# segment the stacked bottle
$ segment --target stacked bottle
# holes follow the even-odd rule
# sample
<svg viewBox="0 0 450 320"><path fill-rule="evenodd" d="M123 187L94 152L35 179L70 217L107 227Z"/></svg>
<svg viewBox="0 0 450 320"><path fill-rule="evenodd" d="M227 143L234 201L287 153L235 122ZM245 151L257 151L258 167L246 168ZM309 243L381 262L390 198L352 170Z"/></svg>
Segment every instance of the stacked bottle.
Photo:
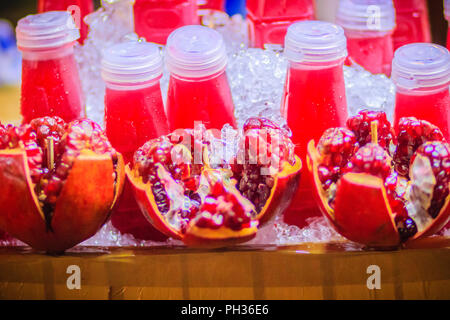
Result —
<svg viewBox="0 0 450 320"><path fill-rule="evenodd" d="M315 18L314 2L310 0L247 0L246 9L247 7L247 16L249 31L250 45L253 47L263 48L269 45L273 44L281 46L283 44L287 29L295 21L311 20Z"/></svg>
<svg viewBox="0 0 450 320"><path fill-rule="evenodd" d="M289 62L289 68L287 74L282 103L282 113L293 133L292 140L298 146L296 154L301 155L303 163L306 164L307 143L312 139L317 143L324 131L331 127L344 126L347 118L347 108L343 68L344 61L347 55L346 40L343 29L339 26L327 22L317 21L304 21L292 24L288 29L285 40L285 55ZM305 169L300 183L299 190L285 216L286 222L301 226L305 226L305 221L309 216L321 215L313 198L309 174Z"/></svg>
<svg viewBox="0 0 450 320"><path fill-rule="evenodd" d="M165 44L170 33L181 26L194 24L198 24L197 4L197 0L135 0L134 7L135 31L140 37L144 37L147 41L161 44Z"/></svg>
<svg viewBox="0 0 450 320"><path fill-rule="evenodd" d="M65 11L51 11L39 14L27 16L19 21L16 29L17 43L19 49L22 53L22 77L21 100L21 111L24 122L28 122L35 118L45 116L59 116L68 122L85 116L84 103L77 66L74 56L74 45L80 34L74 23L71 14Z"/></svg>
<svg viewBox="0 0 450 320"><path fill-rule="evenodd" d="M431 42L431 34L427 3L427 0L394 0L394 4L396 11L396 21L397 27L393 34L394 46L394 50L406 44L418 42Z"/></svg>
<svg viewBox="0 0 450 320"><path fill-rule="evenodd" d="M371 72L375 74L383 73L390 77L392 60L394 53L392 35L395 28L395 11L392 0L341 0L339 4L336 19L336 23L343 27L346 35L349 58Z"/></svg>
<svg viewBox="0 0 450 320"><path fill-rule="evenodd" d="M105 119L106 133L113 147L123 155L126 163L132 162L135 151L147 141L169 133L161 92L160 84L163 68L162 56L157 45L144 42L131 41L115 45L103 52L102 67L102 76L106 84L105 101ZM123 233L130 233L139 239L146 239L159 240L163 238L144 218L134 198L131 187L128 181L124 185L124 191L117 208L114 211L111 218L113 225Z"/></svg>
<svg viewBox="0 0 450 320"><path fill-rule="evenodd" d="M167 103L167 111L171 130L182 128L193 128L196 121L202 122L208 128L221 129L227 123L235 127L234 106L226 72L227 58L224 41L221 35L213 29L197 25L192 25L179 28L170 35L167 42L165 57L166 65L170 72L170 76Z"/></svg>
<svg viewBox="0 0 450 320"><path fill-rule="evenodd" d="M399 48L395 53L392 69L392 78L396 86L396 94L394 118L395 127L401 117L412 116L426 120L436 125L440 128L447 140L450 138L450 96L449 92L450 76L450 52L445 48L436 44L420 43L414 43Z"/></svg>

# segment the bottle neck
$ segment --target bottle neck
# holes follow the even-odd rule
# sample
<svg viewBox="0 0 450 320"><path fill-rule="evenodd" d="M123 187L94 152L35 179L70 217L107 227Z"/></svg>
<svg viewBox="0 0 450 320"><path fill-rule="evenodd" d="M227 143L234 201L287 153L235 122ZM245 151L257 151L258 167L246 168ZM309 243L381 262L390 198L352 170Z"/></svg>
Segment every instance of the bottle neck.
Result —
<svg viewBox="0 0 450 320"><path fill-rule="evenodd" d="M343 63L344 65L345 58L341 58L336 60L331 61L317 62L310 62L306 61L302 62L297 62L289 61L289 67L293 69L298 69L307 71L312 70L318 70L323 69L336 68L338 67L343 68Z"/></svg>
<svg viewBox="0 0 450 320"><path fill-rule="evenodd" d="M161 77L159 77L149 81L137 83L116 83L105 81L106 88L111 90L120 91L133 91L140 90L155 86L159 86L161 82L159 82Z"/></svg>
<svg viewBox="0 0 450 320"><path fill-rule="evenodd" d="M74 46L75 42L71 42L66 44L62 46L50 48L33 49L27 48L18 48L22 53L22 58L25 60L52 60L61 58L70 55L74 54Z"/></svg>
<svg viewBox="0 0 450 320"><path fill-rule="evenodd" d="M392 35L393 31L394 30L386 31L366 30L360 30L344 29L347 39L350 38L356 38L360 39L367 38L379 38L384 37L390 35Z"/></svg>
<svg viewBox="0 0 450 320"><path fill-rule="evenodd" d="M195 78L197 77L185 77L178 75L174 73L171 73L171 77L175 79L187 82L197 82L208 81L217 78L225 73L225 68L221 70L220 71L207 76L201 77Z"/></svg>
<svg viewBox="0 0 450 320"><path fill-rule="evenodd" d="M396 93L399 93L404 95L408 95L421 96L435 94L446 91L450 91L449 84L449 83L441 85L432 87L423 87L411 89L412 88L405 88L401 86L397 85L396 86Z"/></svg>

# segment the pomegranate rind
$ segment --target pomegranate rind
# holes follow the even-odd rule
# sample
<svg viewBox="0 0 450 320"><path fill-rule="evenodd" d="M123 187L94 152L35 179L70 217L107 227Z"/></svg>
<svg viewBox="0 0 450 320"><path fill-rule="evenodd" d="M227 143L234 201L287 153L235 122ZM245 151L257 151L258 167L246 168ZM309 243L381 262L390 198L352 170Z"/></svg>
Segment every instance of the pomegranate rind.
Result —
<svg viewBox="0 0 450 320"><path fill-rule="evenodd" d="M123 157L119 152L116 167L116 174L115 189L114 198L111 205L111 212L116 206L122 194L124 189L126 176L125 171L125 165Z"/></svg>
<svg viewBox="0 0 450 320"><path fill-rule="evenodd" d="M412 241L425 237L430 236L437 233L445 227L450 221L450 197L449 195L446 199L444 206L443 206L438 215L425 229L417 233L412 237L407 241Z"/></svg>
<svg viewBox="0 0 450 320"><path fill-rule="evenodd" d="M249 241L254 238L258 230L258 221L252 221L251 226L238 231L232 230L226 227L221 227L217 229L200 228L191 223L187 230L187 231L183 238L183 242L187 245L192 247L215 248L224 247Z"/></svg>
<svg viewBox="0 0 450 320"><path fill-rule="evenodd" d="M302 160L297 156L295 156L295 162L292 166L287 160L282 163L282 169L274 178L274 184L265 205L257 215L255 219L259 220L261 225L270 220L275 216L283 213L288 207L293 197L297 190L300 181L302 169Z"/></svg>
<svg viewBox="0 0 450 320"><path fill-rule="evenodd" d="M371 217L375 223L384 224L387 220L392 221L393 227L398 237L398 231L396 230L392 212L386 194L386 190L380 178L377 187L378 191L373 191L372 195L360 193L361 187L365 186L370 188L371 180L374 176L364 174L365 177L356 179L355 183L346 182L351 185L356 190L349 190L349 195L344 196L348 204L341 204L339 210L348 210L347 214L342 212L337 213L337 204L338 198L342 197L341 185L339 185L335 200L335 209L330 207L327 200L318 175L318 168L320 156L316 148L313 139L308 144L307 163L308 169L311 174L313 181L313 192L317 203L322 213L330 222L337 231L350 240L374 247L390 247L398 246L400 240L397 241L393 235L390 240L383 241L383 235L380 235L381 239L370 241L369 236L363 237L356 237L348 232L351 228L344 229L346 222L337 220L348 215L356 215L357 210L365 210L369 212ZM430 236L440 231L446 224L450 222L450 195L437 217L423 230L406 241L409 242L425 237ZM378 193L379 200L373 200L374 195ZM357 206L357 198L362 202L359 205L361 209ZM392 232L391 224L388 224L388 229ZM362 231L354 230L357 233ZM340 199L341 203L344 200ZM364 227L363 230L368 227Z"/></svg>
<svg viewBox="0 0 450 320"><path fill-rule="evenodd" d="M400 239L389 203L382 179L365 173L347 173L342 176L340 180L336 195L334 213L335 218L334 222L339 232L348 239L374 248L395 247L400 244Z"/></svg>
<svg viewBox="0 0 450 320"><path fill-rule="evenodd" d="M307 161L308 169L312 178L313 193L320 210L338 232L349 240L363 244L370 247L380 248L385 247L397 247L400 243L400 239L389 203L387 197L383 182L380 178L367 174L359 173L348 173L342 176L338 185L335 200L335 205L333 210L329 205L318 175L318 169L320 156L316 148L313 139L308 144Z"/></svg>
<svg viewBox="0 0 450 320"><path fill-rule="evenodd" d="M176 239L182 239L182 235L180 231L175 228L171 227L165 220L163 215L159 211L153 194L151 189L148 184L144 183L141 177L135 171L130 168L129 163L125 168L126 176L130 183L131 183L136 200L145 218L158 230L167 236Z"/></svg>
<svg viewBox="0 0 450 320"><path fill-rule="evenodd" d="M312 140L308 143L307 150L307 166L312 180L313 192L314 197L318 205L320 210L325 217L336 227L334 219L334 210L329 205L322 187L321 184L318 173L318 169L320 156L315 146L314 140Z"/></svg>
<svg viewBox="0 0 450 320"><path fill-rule="evenodd" d="M0 228L37 250L41 250L51 253L61 253L94 235L107 219L111 211L111 207L117 193L122 187L123 182L115 183L113 164L110 155L82 154L76 158L59 196L56 203L51 222L51 231L47 227L45 219L31 181L25 151L17 149L0 152L0 179L7 186L0 196L0 207L9 209L0 212Z"/></svg>

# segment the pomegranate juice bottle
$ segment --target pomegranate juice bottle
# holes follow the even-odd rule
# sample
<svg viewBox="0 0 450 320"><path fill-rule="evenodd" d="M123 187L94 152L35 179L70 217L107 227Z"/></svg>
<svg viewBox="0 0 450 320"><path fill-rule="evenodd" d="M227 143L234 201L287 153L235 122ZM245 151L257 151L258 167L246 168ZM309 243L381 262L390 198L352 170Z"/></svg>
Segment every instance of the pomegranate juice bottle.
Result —
<svg viewBox="0 0 450 320"><path fill-rule="evenodd" d="M345 33L347 40L347 48L349 58L369 71L375 74L383 73L390 77L392 59L394 54L392 34L395 28L395 11L393 5L392 0L341 0L339 4L338 10L336 18L336 23L344 28Z"/></svg>
<svg viewBox="0 0 450 320"><path fill-rule="evenodd" d="M35 118L45 116L59 116L68 122L85 116L84 104L78 71L73 49L74 43L79 37L79 31L75 26L71 14L65 11L51 11L39 14L27 16L19 21L16 30L18 48L22 53L22 76L21 99L21 111L24 122L28 122Z"/></svg>
<svg viewBox="0 0 450 320"><path fill-rule="evenodd" d="M247 0L246 6L247 10L247 19L249 27L250 46L263 48L267 45L274 44L282 46L287 29L294 21L310 20L314 19L315 15L314 0Z"/></svg>
<svg viewBox="0 0 450 320"><path fill-rule="evenodd" d="M160 79L162 75L162 57L158 46L150 43L130 41L112 46L103 52L102 67L102 76L106 83L105 100L105 123L107 136L114 148L124 156L125 163L131 163L134 152L148 140L168 134L168 124L164 109L160 86ZM130 183L126 181L123 194L117 207L114 211L111 218L113 225L123 233L130 233L139 239L162 240L164 237L152 227L142 214L135 200Z"/></svg>
<svg viewBox="0 0 450 320"><path fill-rule="evenodd" d="M284 91L282 103L282 112L293 134L292 140L297 146L296 152L301 158L306 169L306 155L308 142L312 139L317 143L325 130L331 127L344 126L347 118L347 108L343 69L344 61L347 55L346 42L344 31L341 27L327 22L317 21L305 21L295 23L288 28L285 43L285 55L289 62L289 66ZM320 212L314 200L308 171L304 169L298 192L285 215L286 222L300 226L304 226L308 217L320 215Z"/></svg>
<svg viewBox="0 0 450 320"><path fill-rule="evenodd" d="M393 34L394 46L394 50L406 44L418 42L431 42L431 31L428 13L427 0L394 0L394 4L396 11L396 24L397 26Z"/></svg>
<svg viewBox="0 0 450 320"><path fill-rule="evenodd" d="M450 52L445 48L436 44L420 43L414 43L399 48L395 53L392 70L392 78L396 86L396 95L394 117L394 124L396 128L401 117L411 116L426 120L439 127L447 140L450 141L450 96L449 92L450 76Z"/></svg>
<svg viewBox="0 0 450 320"><path fill-rule="evenodd" d="M82 43L86 37L88 32L88 27L83 20L85 16L94 11L94 5L93 0L38 0L38 13L59 10L72 12L75 23L80 30L80 35L79 42Z"/></svg>
<svg viewBox="0 0 450 320"><path fill-rule="evenodd" d="M144 37L147 41L162 44L166 44L167 38L172 31L185 25L198 24L197 4L197 0L135 0L134 7L135 31L140 37Z"/></svg>
<svg viewBox="0 0 450 320"><path fill-rule="evenodd" d="M201 121L208 128L221 129L225 123L236 126L234 115L234 106L225 69L227 62L224 40L218 32L210 28L196 25L192 25L177 29L169 36L166 48L165 59L167 67L170 72L170 76L167 103L169 126L171 130L182 128L193 128L196 121Z"/></svg>

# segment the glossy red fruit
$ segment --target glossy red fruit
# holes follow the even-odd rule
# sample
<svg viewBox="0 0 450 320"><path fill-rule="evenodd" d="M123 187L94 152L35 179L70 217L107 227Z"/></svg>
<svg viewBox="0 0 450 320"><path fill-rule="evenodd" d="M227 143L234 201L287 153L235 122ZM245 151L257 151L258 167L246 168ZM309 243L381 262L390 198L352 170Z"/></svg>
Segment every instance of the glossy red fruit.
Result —
<svg viewBox="0 0 450 320"><path fill-rule="evenodd" d="M347 127L354 132L358 145L358 147L362 147L371 142L371 123L376 120L378 124L378 144L387 151L389 151L391 143L395 143L395 133L393 128L388 120L386 114L381 111L361 110L356 116L350 117L347 121Z"/></svg>
<svg viewBox="0 0 450 320"><path fill-rule="evenodd" d="M401 176L407 176L409 172L409 168L410 160L416 150L423 144L428 141L444 141L443 135L439 128L424 120L419 120L413 117L406 117L400 119L398 127L398 136L397 138L398 142L394 156L395 169Z"/></svg>
<svg viewBox="0 0 450 320"><path fill-rule="evenodd" d="M60 253L94 235L105 222L123 187L124 175L124 165L121 155L116 153L97 124L88 119L78 120L66 125L61 119L47 117L34 120L29 124L18 127L8 126L8 147L0 151L0 178L7 190L0 195L0 205L8 209L0 213L0 228L34 248L52 253Z"/></svg>
<svg viewBox="0 0 450 320"><path fill-rule="evenodd" d="M280 200L288 203L291 189L295 189L299 177L301 166L300 160L291 153L292 144L286 134L280 135L281 129L269 120L263 120L255 127L242 134L239 144L241 152L232 158L231 163L223 163L212 168L209 159L209 146L208 133L203 131L204 138L199 140L195 131L184 129L148 142L135 153L133 166L127 167L127 175L132 182L137 200L144 214L154 227L168 236L181 239L188 245L201 246L226 246L233 243L247 241L255 235L258 225L283 208L283 203L279 205ZM261 122L272 127L261 129ZM266 156L263 160L259 157L263 152Z"/></svg>
<svg viewBox="0 0 450 320"><path fill-rule="evenodd" d="M353 241L375 248L390 248L399 246L403 242L410 241L436 233L450 220L449 192L450 174L450 146L446 143L438 141L427 142L416 147L422 140L440 138L440 131L431 124L419 120L403 119L403 128L410 133L414 127L414 134L408 136L409 152L414 149L407 167L410 173L405 176L396 171L391 158L386 150L380 144L368 143L358 149L341 170L342 175L329 186L325 181L332 175L323 164L323 157L312 141L309 143L307 156L308 168L313 176L314 192L319 207L338 232ZM376 125L372 121L371 139L377 141ZM398 137L399 143L403 143L402 138ZM330 139L325 132L325 138Z"/></svg>

